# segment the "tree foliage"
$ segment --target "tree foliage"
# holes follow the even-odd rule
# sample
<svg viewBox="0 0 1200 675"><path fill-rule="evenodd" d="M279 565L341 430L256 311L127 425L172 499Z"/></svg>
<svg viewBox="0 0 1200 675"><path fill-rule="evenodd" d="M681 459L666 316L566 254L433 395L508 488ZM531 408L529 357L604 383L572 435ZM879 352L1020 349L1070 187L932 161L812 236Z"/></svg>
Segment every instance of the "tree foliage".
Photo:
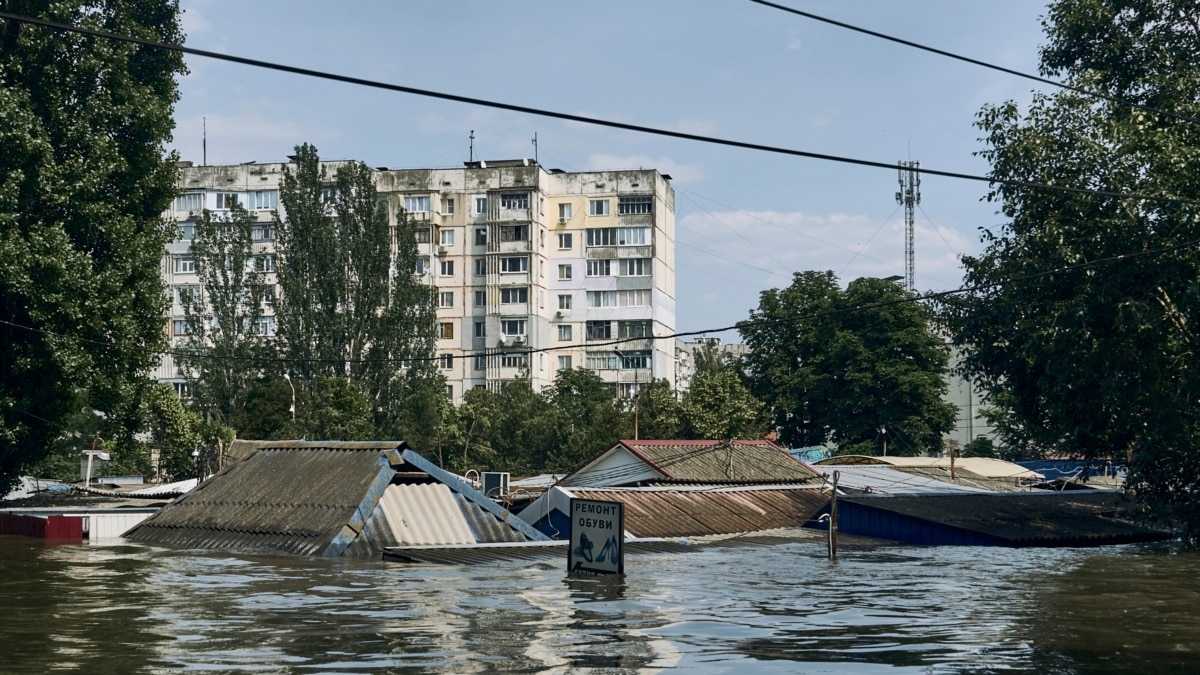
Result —
<svg viewBox="0 0 1200 675"><path fill-rule="evenodd" d="M281 353L289 360L296 384L315 393L313 386L319 376L342 377L358 386L369 401L376 432L405 440L419 447L428 444L433 422L443 419L444 380L434 364L436 291L413 274L418 253L412 224L403 209L396 207L395 227L390 224L387 205L378 196L370 169L358 161L340 164L332 177L328 176L313 145L297 146L295 168L285 172L279 196L286 213L276 223L280 297L274 302Z"/></svg>
<svg viewBox="0 0 1200 675"><path fill-rule="evenodd" d="M782 443L795 447L822 444L833 431L841 449L870 454L882 453L881 427L891 441L890 454L917 454L940 451L942 435L954 426L955 409L941 399L947 388L943 378L948 362L948 350L931 329L929 308L912 300L904 290L887 280L857 279L842 291L833 272L797 272L790 287L762 292L758 309L738 328L750 350L744 361L752 393L769 406Z"/></svg>
<svg viewBox="0 0 1200 675"><path fill-rule="evenodd" d="M1128 483L1154 515L1183 522L1192 541L1200 534L1200 420L1195 413L1200 387L1195 358L1200 317L1200 212L1195 205L1169 199L1200 195L1200 124L1071 92L1036 96L1025 112L1012 102L984 107L978 118L992 177L1017 183L994 183L988 196L1006 218L1004 226L983 230L984 253L964 259L967 286L981 289L947 302L944 314L954 342L965 349L964 370L991 391L990 403L1006 418L1010 438L1042 449L1088 457L1111 453L1131 461ZM1048 41L1042 52L1042 70L1077 86L1192 118L1200 117L1200 6L1183 0L1061 0L1051 5L1045 24ZM1040 189L1029 184L1050 184L1118 193L1162 196L1168 199L1137 199Z"/></svg>
<svg viewBox="0 0 1200 675"><path fill-rule="evenodd" d="M199 288L181 290L181 303L185 313L188 336L179 360L187 374L194 405L218 414L220 419L228 421L243 408L249 385L259 374L265 343L260 325L265 303L269 300L262 260L254 255L252 230L255 217L240 204L235 203L227 214L204 210L196 225L191 246Z"/></svg>
<svg viewBox="0 0 1200 675"><path fill-rule="evenodd" d="M138 426L136 401L148 385L147 372L166 343L162 317L166 303L158 265L171 232L160 217L174 196L176 168L164 145L171 137L173 104L179 95L174 77L185 70L179 53L9 21L0 22L0 228L0 438L0 492L15 481L23 467L39 459L62 430L62 419L78 410L81 396L127 430ZM170 43L183 42L177 3L163 0L131 0L119 3L78 0L2 0L0 7L9 12Z"/></svg>

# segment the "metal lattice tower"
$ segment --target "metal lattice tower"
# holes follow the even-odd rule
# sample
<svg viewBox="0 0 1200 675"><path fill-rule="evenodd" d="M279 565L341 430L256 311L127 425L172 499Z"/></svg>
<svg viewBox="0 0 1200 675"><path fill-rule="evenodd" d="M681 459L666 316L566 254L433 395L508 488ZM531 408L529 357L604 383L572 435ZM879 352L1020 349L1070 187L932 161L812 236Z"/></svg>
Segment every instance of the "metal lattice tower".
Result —
<svg viewBox="0 0 1200 675"><path fill-rule="evenodd" d="M920 175L918 170L920 165L918 161L899 161L898 170L900 190L895 195L897 203L903 204L905 208L905 277L906 289L915 293L915 256L914 233L915 211L916 206L920 204Z"/></svg>

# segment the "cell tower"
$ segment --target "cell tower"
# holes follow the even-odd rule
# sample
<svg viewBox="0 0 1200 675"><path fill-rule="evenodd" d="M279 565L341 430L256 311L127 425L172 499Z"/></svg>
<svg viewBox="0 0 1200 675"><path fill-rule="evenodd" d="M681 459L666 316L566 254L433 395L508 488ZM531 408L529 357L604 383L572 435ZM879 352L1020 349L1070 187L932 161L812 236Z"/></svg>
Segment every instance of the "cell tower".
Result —
<svg viewBox="0 0 1200 675"><path fill-rule="evenodd" d="M899 161L898 168L900 191L895 194L897 203L903 204L905 208L905 276L906 288L911 292L915 292L915 256L914 235L915 207L920 204L920 184L919 161Z"/></svg>

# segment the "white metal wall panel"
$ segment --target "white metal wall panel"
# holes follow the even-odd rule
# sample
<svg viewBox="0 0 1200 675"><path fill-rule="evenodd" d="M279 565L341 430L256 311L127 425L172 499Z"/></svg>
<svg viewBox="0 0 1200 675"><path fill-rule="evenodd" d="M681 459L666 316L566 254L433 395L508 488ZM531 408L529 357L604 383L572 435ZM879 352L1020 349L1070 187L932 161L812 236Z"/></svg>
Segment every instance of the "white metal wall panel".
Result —
<svg viewBox="0 0 1200 675"><path fill-rule="evenodd" d="M87 516L90 520L89 541L118 538L134 526L149 517L152 513L124 513L102 514L92 513Z"/></svg>

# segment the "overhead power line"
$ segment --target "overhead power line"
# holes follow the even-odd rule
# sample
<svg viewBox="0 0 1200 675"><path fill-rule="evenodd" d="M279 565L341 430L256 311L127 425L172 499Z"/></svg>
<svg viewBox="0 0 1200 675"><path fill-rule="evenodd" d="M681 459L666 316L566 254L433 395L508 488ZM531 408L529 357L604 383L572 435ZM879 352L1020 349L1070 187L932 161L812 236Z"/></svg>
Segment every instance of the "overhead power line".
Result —
<svg viewBox="0 0 1200 675"><path fill-rule="evenodd" d="M595 351L605 348L613 348L633 342L654 341L706 335L760 326L778 325L911 303L935 300L955 295L992 289L1015 283L1110 263L1124 262L1148 256L1154 256L1200 246L1200 238L1178 244L1124 254L1120 254L1046 270L1032 272L984 284L943 291L908 295L902 298L807 314L797 314L769 319L747 320L732 325L654 336L634 337L545 347L501 351L497 349L464 351L450 356L451 360L479 356L522 355L582 349ZM441 360L443 355L397 359L300 359L284 357L252 356L212 356L188 349L149 350L146 354L182 356L200 356L230 361L249 361L263 363L394 363L430 362ZM28 331L100 346L115 347L111 342L65 335L0 319L1 324Z"/></svg>
<svg viewBox="0 0 1200 675"><path fill-rule="evenodd" d="M261 68L361 86L550 118L704 143L874 168L895 170L895 163L862 159L720 138L626 123L514 104L383 82L216 52L80 27L7 12L0 12L0 18L75 33L162 49ZM978 175L920 167L919 172L923 174L993 184L1135 200L1200 205L1200 201L1177 197L1097 190Z"/></svg>
<svg viewBox="0 0 1200 675"><path fill-rule="evenodd" d="M766 0L749 0L751 2L803 17L913 48L1058 88L1067 90L1090 97L1102 99L1122 106L1129 107L1195 124L1200 124L1200 120L1186 115L1158 109L1131 101L1040 76L1027 73L908 40L790 7Z"/></svg>

